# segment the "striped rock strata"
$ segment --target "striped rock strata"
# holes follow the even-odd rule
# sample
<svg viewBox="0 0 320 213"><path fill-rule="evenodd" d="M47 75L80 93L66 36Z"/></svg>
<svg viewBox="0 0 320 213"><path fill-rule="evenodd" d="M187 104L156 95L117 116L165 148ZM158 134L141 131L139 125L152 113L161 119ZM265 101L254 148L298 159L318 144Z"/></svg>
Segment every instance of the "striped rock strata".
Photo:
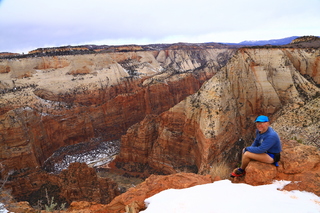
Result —
<svg viewBox="0 0 320 213"><path fill-rule="evenodd" d="M319 59L319 50L299 49L263 48L242 48L233 56L225 67L202 86L198 92L188 97L175 106L158 116L150 117L131 127L122 138L121 151L120 155L116 160L116 165L129 171L137 172L142 171L146 173L147 169L151 168L167 174L183 171L202 173L206 173L214 162L227 161L231 163L239 160L239 150L246 144L251 144L253 137L254 128L253 121L257 115L262 114L270 116L272 122L284 114L301 106L316 98L320 94L319 83L320 70Z"/></svg>
<svg viewBox="0 0 320 213"><path fill-rule="evenodd" d="M140 121L148 114L158 114L168 109L199 89L203 82L210 78L226 63L233 53L232 49L207 48L200 45L196 45L185 49L171 48L148 51L133 51L78 55L45 56L41 57L33 55L23 58L0 59L0 119L0 159L5 168L3 176L10 170L22 171L37 167L42 166L46 159L61 147L98 139L105 141L117 139L132 125Z"/></svg>

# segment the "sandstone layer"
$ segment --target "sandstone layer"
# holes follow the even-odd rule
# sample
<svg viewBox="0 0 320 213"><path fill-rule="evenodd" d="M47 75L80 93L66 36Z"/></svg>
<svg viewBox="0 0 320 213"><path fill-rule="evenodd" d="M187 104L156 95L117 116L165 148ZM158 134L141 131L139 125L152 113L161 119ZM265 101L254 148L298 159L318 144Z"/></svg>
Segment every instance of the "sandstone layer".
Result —
<svg viewBox="0 0 320 213"><path fill-rule="evenodd" d="M282 190L296 190L312 192L319 196L320 194L320 179L320 151L314 147L300 144L295 141L283 140L283 152L279 167L273 166L275 165L256 162L250 162L247 169L247 173L245 177L232 179L233 183L246 183L252 185L270 184L275 180L287 180L292 182ZM188 173L176 173L178 174L163 176L151 176L143 183L123 194L115 198L111 203L104 207L94 205L90 204L91 208L94 206L99 209L91 212L104 212L101 210L107 210L107 212L112 212L116 209L120 212L126 212L126 208L136 209L136 213L145 208L143 201L147 198L160 191L165 190L168 185L172 188L182 187L185 188L193 186L212 182L214 177L210 179L206 176L196 175ZM73 212L72 208L76 209L77 203L73 203L73 207L69 210ZM192 186L190 183L186 184L185 180L192 180ZM204 183L203 180L209 181ZM192 179L196 177L198 179Z"/></svg>
<svg viewBox="0 0 320 213"><path fill-rule="evenodd" d="M181 172L208 174L211 165L226 161L232 165L238 163L241 149L252 142L254 126L253 121L257 115L264 114L270 117L274 127L284 139L289 137L298 140L303 137L308 141L312 135L317 145L319 117L318 108L320 89L320 50L313 48L305 49L283 48L242 48L236 51L229 49L217 49L194 45L186 48L179 43L166 49L145 51L134 46L122 52L60 56L52 56L0 59L0 138L1 180L10 172L15 172L9 185L16 196L27 196L45 186L48 179L54 182L69 183L67 179L74 180L72 174L62 177L67 170L56 176L51 174L34 172L34 168L43 166L46 159L60 148L93 140L99 143L121 138L121 152L112 165L111 171L121 170L129 174L147 177L152 174L173 174ZM283 156L283 164L277 169L265 167L270 171L266 179L285 178L295 181L303 180L301 187L309 190L308 179L317 181L319 163L318 154L310 156L304 153L317 152L315 148L302 148L295 144L287 146ZM291 158L296 152L314 163L307 165L308 170L294 171L299 166L295 162L303 163L304 158ZM96 204L86 202L82 203L96 209L104 208L97 197ZM64 195L79 201L67 187ZM100 197L104 195L87 187L88 193ZM136 208L137 204L126 203L127 208ZM249 174L244 181L250 182ZM123 209L124 204L115 203ZM76 171L81 178L82 172ZM109 186L101 185L104 190ZM250 167L259 168L259 164ZM90 171L90 176L96 176ZM75 194L82 194L76 190ZM24 192L27 187L30 191Z"/></svg>
<svg viewBox="0 0 320 213"><path fill-rule="evenodd" d="M152 175L144 182L140 184L136 187L129 190L125 193L116 197L110 204L106 205L100 205L96 203L88 202L73 202L67 212L77 212L81 211L94 212L106 212L110 213L131 212L138 212L146 208L144 202L145 199L164 190L169 189L181 189L203 184L211 183L212 181L210 175L203 176L191 173L179 173L166 176Z"/></svg>
<svg viewBox="0 0 320 213"><path fill-rule="evenodd" d="M298 104L293 107L293 109L289 110L284 109L277 113L281 116L273 123L273 128L277 131L282 138L291 139L295 140L301 143L311 145L316 147L320 150L320 97L318 97L303 105L302 104Z"/></svg>
<svg viewBox="0 0 320 213"><path fill-rule="evenodd" d="M285 186L283 190L295 190L306 191L314 193L320 197L320 151L316 147L307 145L303 145L293 140L285 140L283 144L283 151L281 154L281 159L279 163L279 168L272 165L259 162L251 162L248 166L246 170L247 174L244 178L245 182L251 185L257 185L270 184L274 180L284 180L291 181L291 183Z"/></svg>
<svg viewBox="0 0 320 213"><path fill-rule="evenodd" d="M282 190L297 190L311 192L320 196L319 186L320 168L320 151L313 146L303 145L291 140L283 140L283 150L281 159L278 168L271 164L255 162L250 162L247 168L247 172L245 177L230 179L235 183L246 183L252 185L270 184L275 180L287 180L292 182ZM202 184L206 184L215 181L219 181L219 177L215 177L207 175L200 175L192 173L186 173L183 172L170 175L152 175L142 183L128 190L127 192L117 196L108 205L97 202L93 202L85 199L72 202L67 210L62 212L82 213L115 212L138 212L146 208L144 202L145 199L164 190L172 188L177 189L186 188ZM14 203L10 202L8 205L8 210L19 208L20 212L34 212L28 203L24 202L20 203ZM73 173L74 165L71 170L67 173Z"/></svg>
<svg viewBox="0 0 320 213"><path fill-rule="evenodd" d="M89 167L84 163L72 163L68 169L63 171L58 175L49 174L43 171L37 170L30 171L26 174L21 175L17 174L12 175L10 180L6 183L6 190L9 190L17 201L28 201L32 207L44 207L44 205L48 205L53 196L55 202L60 206L64 203L67 208L72 201L82 201L95 202L103 204L110 203L116 196L120 194L117 183L107 178L99 178L94 169Z"/></svg>
<svg viewBox="0 0 320 213"><path fill-rule="evenodd" d="M103 141L118 139L132 125L142 120L148 114L158 114L169 109L189 95L197 91L204 82L215 74L230 58L234 50L205 48L196 44L194 48L184 49L171 48L148 51L133 51L80 55L69 55L0 59L0 91L1 95L0 104L0 136L1 143L0 159L7 169L2 173L7 174L9 169L18 171L43 165L44 161L56 150L62 147L99 138Z"/></svg>
<svg viewBox="0 0 320 213"><path fill-rule="evenodd" d="M312 49L248 48L241 48L220 71L203 85L198 92L188 97L167 111L157 116L147 117L142 121L132 126L122 138L120 155L116 160L117 167L134 172L144 171L145 174L149 167L167 174L183 171L205 174L213 162L227 161L235 164L239 159L239 151L244 146L252 143L254 128L253 121L257 115L262 114L270 116L272 122L285 113L301 107L318 97L320 93L319 84L320 69L319 62L319 50ZM313 104L313 109L309 112L314 118L305 127L314 124L309 133L319 137L318 125L319 119L319 108Z"/></svg>

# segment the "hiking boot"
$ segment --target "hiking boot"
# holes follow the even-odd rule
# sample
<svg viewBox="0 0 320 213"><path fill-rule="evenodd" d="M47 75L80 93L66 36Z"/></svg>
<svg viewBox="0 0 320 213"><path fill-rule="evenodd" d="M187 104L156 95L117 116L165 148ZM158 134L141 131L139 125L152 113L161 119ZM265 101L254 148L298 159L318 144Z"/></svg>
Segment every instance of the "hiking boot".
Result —
<svg viewBox="0 0 320 213"><path fill-rule="evenodd" d="M230 175L232 177L240 177L244 176L246 172L242 169L240 168L238 168L234 170Z"/></svg>

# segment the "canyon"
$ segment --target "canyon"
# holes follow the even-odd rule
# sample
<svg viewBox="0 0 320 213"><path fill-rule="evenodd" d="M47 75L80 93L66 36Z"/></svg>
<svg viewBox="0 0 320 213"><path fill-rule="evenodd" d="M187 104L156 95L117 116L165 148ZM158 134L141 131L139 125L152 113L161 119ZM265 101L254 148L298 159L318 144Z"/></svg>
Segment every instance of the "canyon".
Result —
<svg viewBox="0 0 320 213"><path fill-rule="evenodd" d="M67 170L54 170L56 174L51 174L53 165L64 165L66 157L72 154L70 150L89 152L96 149L99 145L112 141L120 141L120 151L116 148L109 154L113 161L105 163L104 158L97 155L108 171L132 177L147 178L151 175L167 175L183 173L194 173L204 177L209 173L212 165L225 162L232 167L239 163L240 150L252 142L254 129L253 121L257 115L264 114L270 117L272 125L284 141L284 148L288 150L301 145L289 141L293 139L305 144L303 150L309 150L307 156L311 156L312 162L305 173L309 174L309 179L314 180L319 176L319 161L320 116L319 112L320 96L320 50L317 44L311 47L310 40L299 39L289 45L236 48L232 46L211 43L205 44L188 44L182 43L167 45L104 47L94 49L76 48L76 54L67 48L38 49L25 56L7 56L0 58L0 138L1 180L11 173L6 185L19 200L24 200L34 192L43 193L43 185L57 186L60 192L55 195L70 204L75 201L97 202L103 204L108 203L121 193L116 189L114 181L97 177L91 168L70 163L72 167ZM276 178L288 178L293 181L299 180L308 181L301 173L291 169L298 165L289 163L297 158L284 155L283 163L275 173L273 168L268 168L272 177L262 183L255 183L251 175L247 175L245 182L253 184L262 184ZM81 188L85 188L95 195L94 200L85 198L84 194L61 180L66 180L76 168L81 168L94 182L98 192L91 192L87 183L79 178L75 180ZM254 168L265 167L265 165L253 165L251 174L258 172ZM101 193L104 189L108 197L101 198ZM302 186L311 191L304 181ZM73 190L78 196L71 196ZM298 151L290 151L295 155ZM122 210L128 204L121 206Z"/></svg>
<svg viewBox="0 0 320 213"><path fill-rule="evenodd" d="M269 115L280 135L303 138L307 141L319 141L319 80L319 50L310 52L289 49L253 49L240 49L220 71L210 79L194 94L189 96L166 112L154 117L147 117L142 121L132 126L121 139L121 152L116 161L121 168L128 168L128 171L135 171L146 165L168 174L179 171L193 172L203 174L207 173L210 166L215 162L226 160L230 163L237 163L239 150L245 145L251 144L254 127L253 121L257 115L262 114ZM313 104L303 119L296 116L305 111L302 107L311 100ZM287 113L291 113L291 120L281 121L280 117L284 117ZM310 129L303 131L298 134L294 129ZM311 76L312 82L306 79L303 75ZM305 57L310 54L315 57ZM291 111L299 108L295 113ZM127 166L132 162L133 166Z"/></svg>
<svg viewBox="0 0 320 213"><path fill-rule="evenodd" d="M0 155L3 160L3 164L16 171L29 168L41 167L46 159L61 147L89 141L93 139L103 141L118 139L132 125L140 121L148 114L158 114L168 109L199 89L203 82L215 74L228 60L235 50L229 49L206 49L200 46L197 50L162 50L158 52L136 52L80 55L68 56L40 57L2 60L0 65L1 71L1 81L0 86L2 94L1 103L1 133L2 147Z"/></svg>

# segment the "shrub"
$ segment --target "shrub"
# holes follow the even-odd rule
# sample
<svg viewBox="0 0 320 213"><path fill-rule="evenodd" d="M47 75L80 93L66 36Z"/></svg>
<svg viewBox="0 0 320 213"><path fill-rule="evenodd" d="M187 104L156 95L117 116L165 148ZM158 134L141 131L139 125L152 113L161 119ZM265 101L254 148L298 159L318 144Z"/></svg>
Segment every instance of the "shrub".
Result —
<svg viewBox="0 0 320 213"><path fill-rule="evenodd" d="M221 162L219 163L215 163L211 165L210 174L212 179L213 179L218 176L222 179L228 179L229 177L230 172L231 170L229 165L225 162Z"/></svg>

